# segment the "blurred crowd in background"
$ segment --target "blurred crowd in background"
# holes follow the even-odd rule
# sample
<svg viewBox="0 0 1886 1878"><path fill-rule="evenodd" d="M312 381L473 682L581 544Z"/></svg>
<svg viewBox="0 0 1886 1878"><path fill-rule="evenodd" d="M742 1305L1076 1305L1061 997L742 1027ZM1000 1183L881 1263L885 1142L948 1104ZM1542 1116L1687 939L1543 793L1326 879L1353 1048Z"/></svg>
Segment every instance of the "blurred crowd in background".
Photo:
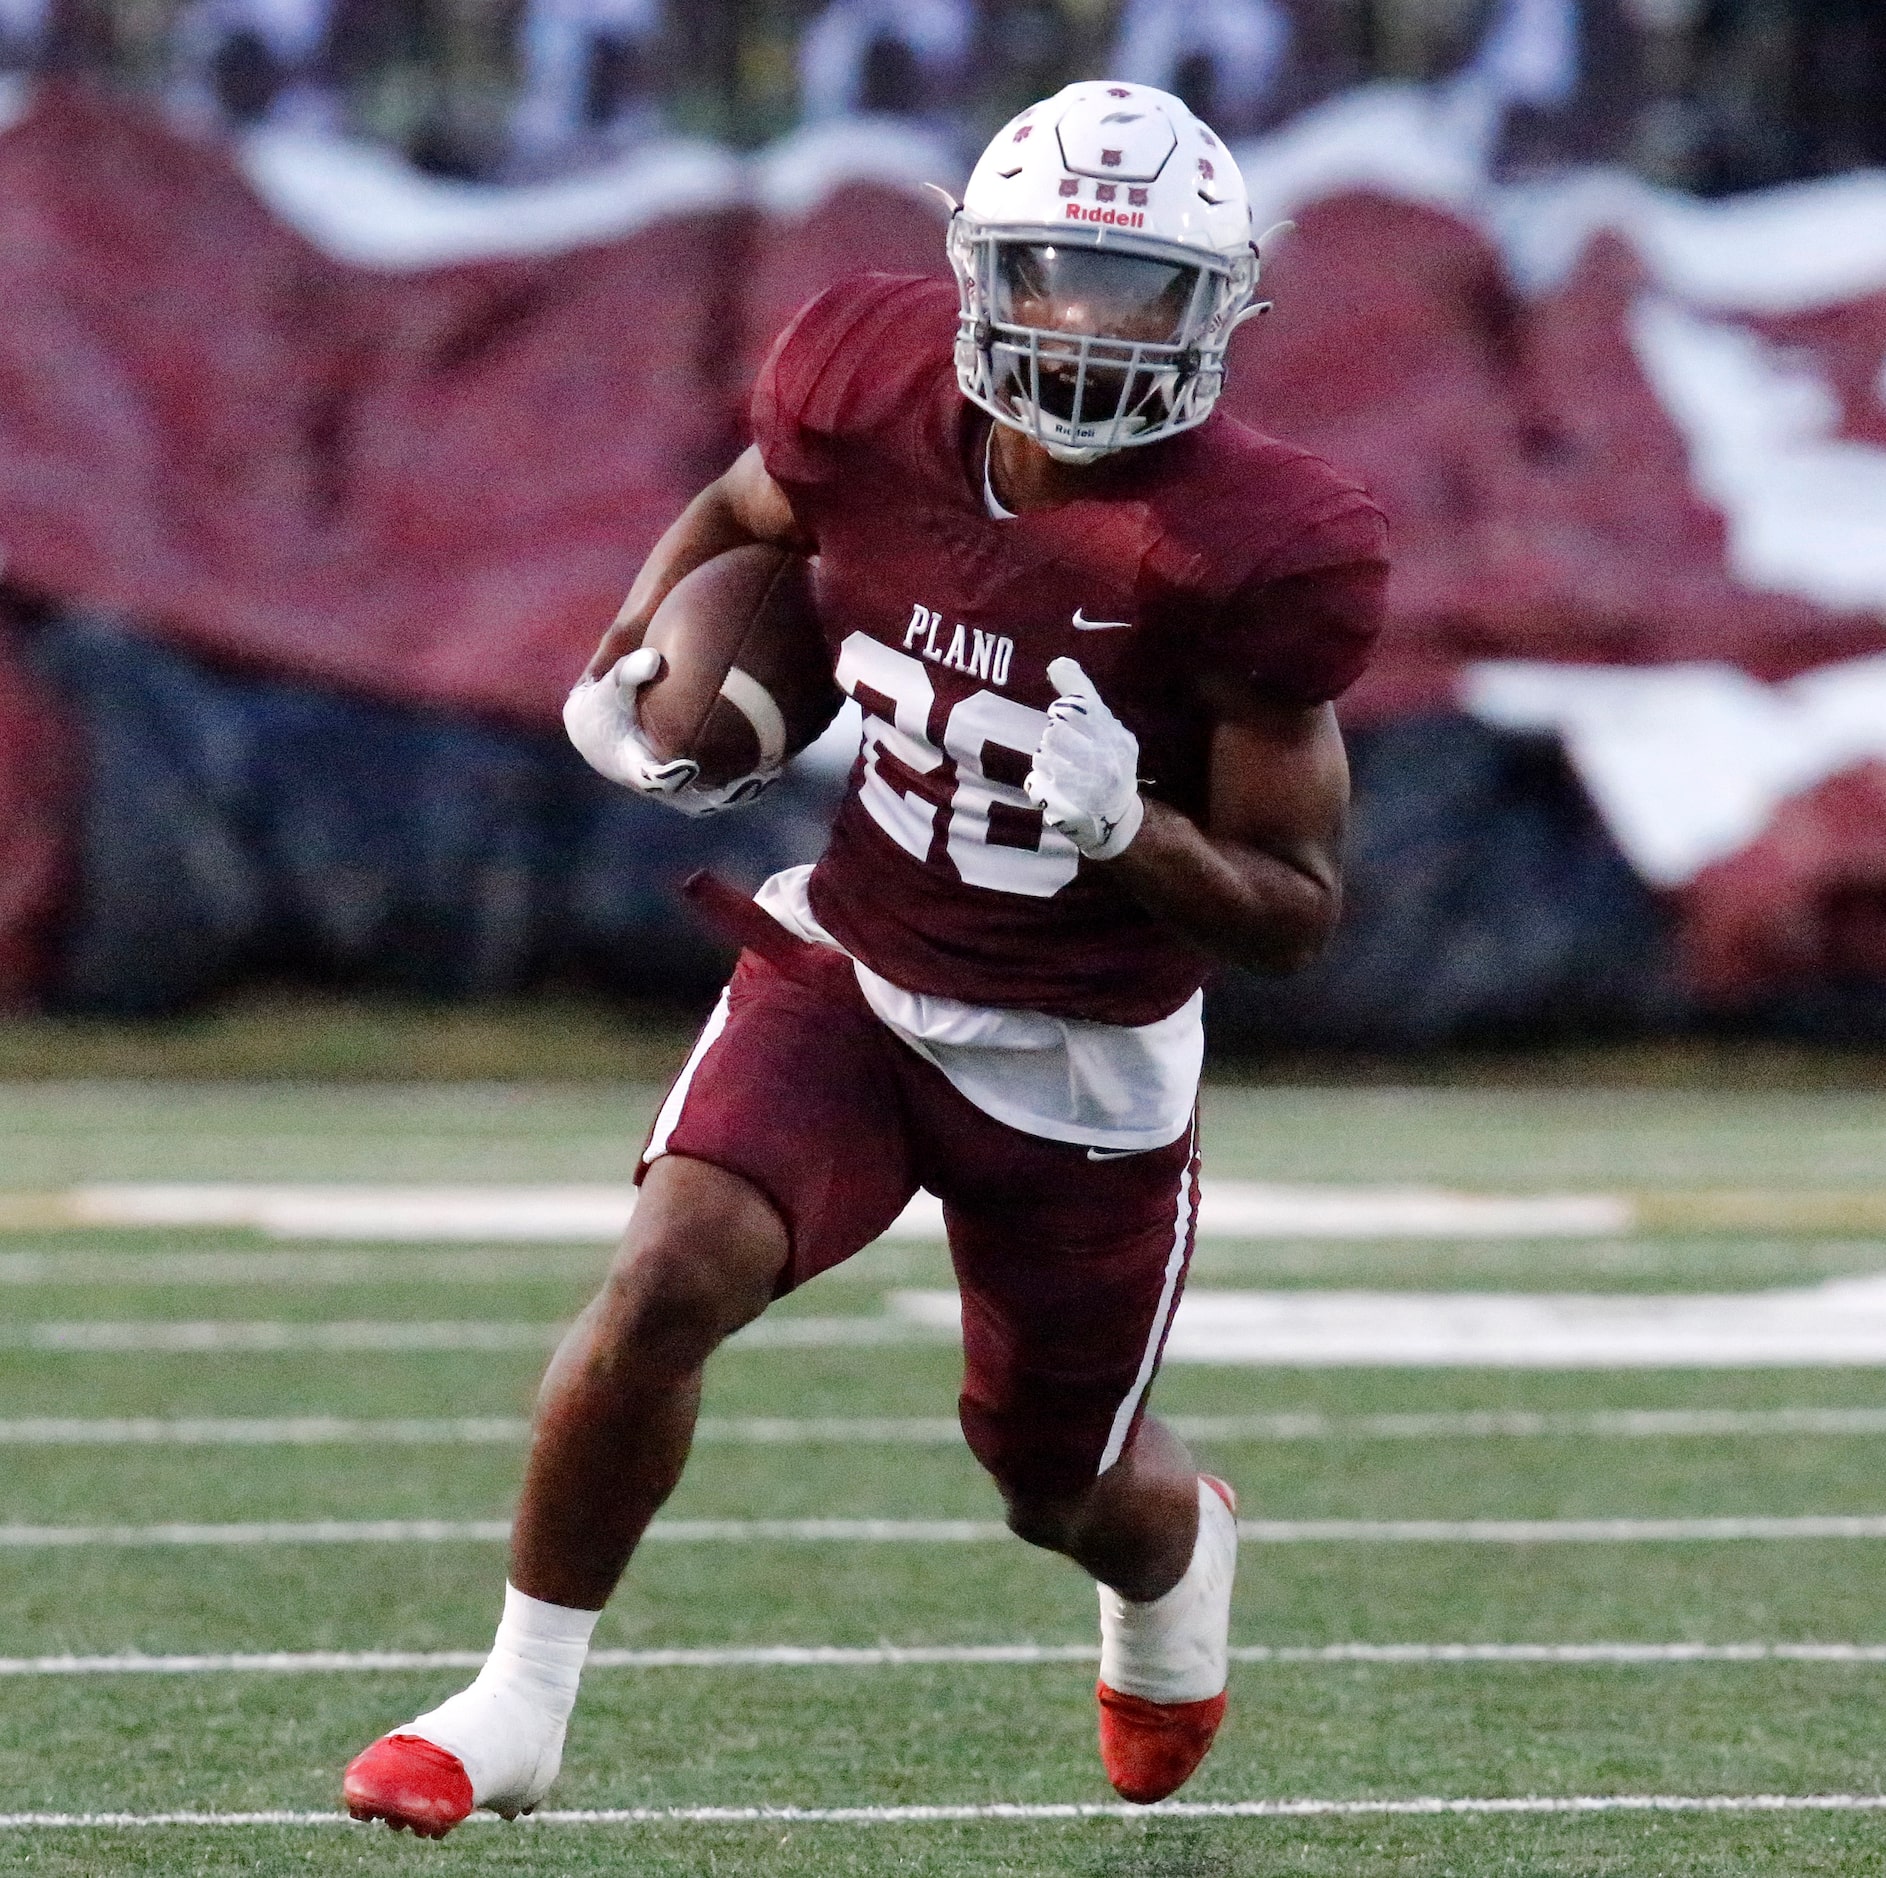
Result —
<svg viewBox="0 0 1886 1878"><path fill-rule="evenodd" d="M1454 82L1495 108L1495 173L1513 176L1593 160L1629 166L1652 180L1716 195L1886 162L1886 5L1869 0L0 0L0 71L83 71L162 100L177 118L198 128L290 121L385 141L436 173L502 180L568 172L657 135L694 134L756 145L803 123L852 113L922 119L972 150L1014 110L1074 77L1108 74L1171 88L1233 139L1274 128L1309 106L1370 77Z"/></svg>

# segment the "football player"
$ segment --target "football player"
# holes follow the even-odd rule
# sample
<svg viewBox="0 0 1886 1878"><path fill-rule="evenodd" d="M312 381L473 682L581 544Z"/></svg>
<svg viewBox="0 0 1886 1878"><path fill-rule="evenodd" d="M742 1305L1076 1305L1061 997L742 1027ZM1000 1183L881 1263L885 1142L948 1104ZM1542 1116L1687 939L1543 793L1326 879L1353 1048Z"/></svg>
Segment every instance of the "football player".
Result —
<svg viewBox="0 0 1886 1878"><path fill-rule="evenodd" d="M1347 773L1331 702L1362 670L1377 630L1385 563L1384 522L1364 493L1312 455L1214 414L1232 331L1253 312L1260 261L1237 165L1180 100L1141 85L1073 84L1009 124L980 159L947 236L956 283L861 275L814 299L772 348L753 397L754 445L686 510L654 550L565 713L572 741L605 776L691 812L746 799L767 777L706 789L688 760L660 761L637 733L634 695L661 667L640 637L663 595L710 556L754 542L817 555L820 603L838 682L863 710L862 746L824 858L723 906L745 942L738 968L660 1111L639 1165L640 1199L611 1276L557 1351L542 1388L497 1641L472 1686L367 1748L344 1782L353 1813L439 1835L479 1805L509 1816L535 1807L554 1777L593 1625L688 1455L706 1358L774 1300L878 1238L921 1186L941 1198L963 1305L962 1427L1022 1538L1076 1560L1100 1586L1100 1751L1113 1787L1138 1803L1171 1794L1203 1759L1225 1708L1236 1501L1145 1408L1194 1242L1202 985L1215 959L1280 973L1314 958L1336 921Z"/></svg>

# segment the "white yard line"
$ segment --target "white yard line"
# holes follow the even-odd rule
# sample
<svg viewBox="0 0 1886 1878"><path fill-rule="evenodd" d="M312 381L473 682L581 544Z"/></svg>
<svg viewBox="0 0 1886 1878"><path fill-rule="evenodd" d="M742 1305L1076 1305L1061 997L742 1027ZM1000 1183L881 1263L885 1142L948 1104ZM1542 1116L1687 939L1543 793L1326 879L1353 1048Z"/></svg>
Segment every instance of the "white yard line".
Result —
<svg viewBox="0 0 1886 1878"><path fill-rule="evenodd" d="M338 1544L499 1543L509 1538L507 1520L379 1520L75 1526L0 1525L0 1548L116 1548ZM1000 1522L967 1520L805 1519L785 1520L657 1520L645 1536L648 1542L711 1543L881 1543L960 1544L1007 1540L1011 1535Z"/></svg>
<svg viewBox="0 0 1886 1878"><path fill-rule="evenodd" d="M1205 1240L1607 1240L1639 1233L1807 1233L1873 1237L1886 1234L1886 1191L1789 1189L1503 1194L1408 1186L1306 1185L1208 1178L1203 1184L1198 1233ZM628 1185L432 1184L205 1182L92 1185L54 1192L0 1191L0 1227L15 1230L197 1228L254 1232L280 1241L437 1244L607 1246L619 1237L636 1201ZM884 1237L933 1244L943 1237L942 1211L933 1197L921 1193Z"/></svg>
<svg viewBox="0 0 1886 1878"><path fill-rule="evenodd" d="M0 1337L0 1341L42 1353L171 1355L294 1352L543 1351L554 1347L563 1327L552 1324L463 1320L419 1321L366 1319L318 1322L219 1320L160 1320L45 1322L17 1325Z"/></svg>
<svg viewBox="0 0 1886 1878"><path fill-rule="evenodd" d="M1886 1408L1783 1407L1764 1410L1702 1409L1627 1409L1572 1412L1500 1410L1340 1416L1298 1410L1259 1415L1168 1415L1163 1418L1184 1440L1257 1444L1332 1441L1522 1439L1678 1439L1811 1435L1841 1437L1886 1434ZM0 1421L0 1446L303 1446L514 1445L528 1438L528 1423L520 1418L494 1417L370 1420L323 1416L266 1418L25 1418ZM839 1445L958 1447L963 1439L954 1418L705 1418L697 1425L696 1445L808 1446Z"/></svg>
<svg viewBox="0 0 1886 1878"><path fill-rule="evenodd" d="M1166 1362L1289 1367L1476 1367L1522 1369L1583 1369L1829 1367L1886 1365L1886 1278L1873 1275L1803 1287L1739 1293L1670 1295L1339 1290L1190 1290L1177 1311L1166 1353ZM960 1325L960 1300L953 1290L898 1290L889 1295L891 1310L941 1333Z"/></svg>
<svg viewBox="0 0 1886 1878"><path fill-rule="evenodd" d="M1558 1412L1491 1410L1332 1417L1313 1412L1283 1413L1267 1417L1169 1417L1185 1438L1286 1441L1335 1439L1382 1440L1569 1438L1655 1439L1787 1435L1861 1435L1886 1433L1886 1408L1783 1407L1764 1410L1704 1409L1630 1409Z"/></svg>
<svg viewBox="0 0 1886 1878"><path fill-rule="evenodd" d="M265 1522L90 1526L41 1526L21 1524L0 1525L0 1549L118 1548L289 1545L349 1543L417 1544L430 1543L503 1542L509 1535L508 1520L417 1520Z"/></svg>
<svg viewBox="0 0 1886 1878"><path fill-rule="evenodd" d="M636 1200L631 1186L268 1184L98 1184L55 1195L13 1196L21 1213L69 1225L113 1228L200 1227L253 1230L283 1240L427 1241L468 1240L484 1243L610 1243L619 1236ZM1485 1195L1412 1187L1293 1186L1219 1179L1204 1182L1197 1232L1204 1238L1605 1238L1634 1231L1639 1208L1631 1198L1612 1195ZM893 1239L941 1240L942 1216L938 1202L922 1193L884 1236Z"/></svg>
<svg viewBox="0 0 1886 1878"><path fill-rule="evenodd" d="M1192 1289L1181 1299L1163 1355L1166 1363L1253 1367L1357 1368L1656 1369L1886 1367L1886 1277L1836 1279L1816 1287L1711 1295ZM325 1321L226 1318L29 1321L0 1325L0 1345L50 1353L121 1355L297 1352L542 1351L555 1347L565 1325L539 1321L379 1317ZM954 1341L960 1334L960 1299L953 1290L889 1291L883 1313L765 1316L737 1334L734 1346L750 1350L865 1348Z"/></svg>
<svg viewBox="0 0 1886 1878"><path fill-rule="evenodd" d="M1419 1643L1232 1646L1232 1662L1257 1665L1369 1664L1422 1666L1525 1665L1574 1667L1790 1664L1886 1665L1886 1644L1757 1642L1724 1644L1601 1642L1582 1643ZM1012 1644L827 1646L774 1645L592 1650L588 1670L717 1669L723 1668L866 1669L935 1665L984 1666L1080 1663L1098 1660L1096 1644ZM0 1677L153 1675L375 1673L478 1669L486 1658L482 1650L453 1651L342 1651L18 1657L0 1658Z"/></svg>
<svg viewBox="0 0 1886 1878"><path fill-rule="evenodd" d="M1270 1544L1329 1543L1583 1544L1808 1540L1815 1539L1872 1540L1886 1538L1886 1515L1637 1519L1636 1518L1566 1520L1240 1521L1240 1535L1245 1541Z"/></svg>
<svg viewBox="0 0 1886 1878"><path fill-rule="evenodd" d="M1886 1539L1886 1514L1550 1520L1244 1520L1238 1527L1245 1541L1262 1544L1604 1544ZM505 1520L390 1519L82 1526L0 1524L0 1549L143 1548L294 1545L499 1543L509 1536ZM1000 1522L962 1519L825 1519L657 1519L646 1535L648 1542L740 1544L801 1543L954 1545L1005 1542L1012 1536Z"/></svg>
<svg viewBox="0 0 1886 1878"><path fill-rule="evenodd" d="M1192 1290L1182 1299L1164 1352L1167 1364L1328 1368L1680 1369L1886 1367L1886 1279L1841 1279L1815 1288L1716 1296ZM0 1343L48 1354L197 1355L294 1353L541 1352L554 1347L564 1327L548 1322L369 1319L331 1321L209 1319L28 1322L0 1328ZM836 1316L767 1315L736 1335L732 1347L747 1350L869 1348L956 1341L960 1334L960 1300L954 1291L891 1291L885 1313Z"/></svg>
<svg viewBox="0 0 1886 1878"><path fill-rule="evenodd" d="M547 1246L532 1250L477 1250L388 1253L382 1250L132 1253L29 1250L0 1252L0 1285L86 1287L394 1286L408 1284L487 1284L599 1278L608 1264L605 1251Z"/></svg>
<svg viewBox="0 0 1886 1878"><path fill-rule="evenodd" d="M364 1421L318 1416L266 1418L29 1418L0 1422L0 1446L24 1447L213 1446L254 1447L350 1445L377 1446L436 1445L518 1445L528 1436L528 1424L520 1418L503 1417Z"/></svg>
<svg viewBox="0 0 1886 1878"><path fill-rule="evenodd" d="M48 1321L0 1327L0 1344L46 1354L167 1355L322 1352L383 1353L438 1352L543 1352L554 1348L568 1326L563 1323L504 1321L367 1319L330 1321L137 1319L124 1321ZM740 1348L831 1348L891 1346L946 1341L955 1333L912 1318L892 1315L764 1318L737 1333L734 1343Z"/></svg>
<svg viewBox="0 0 1886 1878"><path fill-rule="evenodd" d="M1886 1281L1838 1280L1811 1290L1673 1297L1542 1294L1190 1291L1181 1302L1165 1352L1165 1362L1254 1367L1441 1367L1531 1369L1813 1368L1886 1366ZM328 1321L135 1319L30 1322L0 1327L0 1344L47 1354L198 1355L295 1353L542 1352L554 1347L565 1326L551 1322L369 1319ZM750 1350L865 1348L951 1342L959 1335L960 1302L954 1292L898 1291L885 1314L765 1317L736 1335L733 1347Z"/></svg>
<svg viewBox="0 0 1886 1878"><path fill-rule="evenodd" d="M1456 1367L1552 1370L1886 1367L1886 1276L1870 1275L1806 1287L1714 1295L1190 1289L1180 1301L1164 1351L1165 1362L1257 1367L1360 1368ZM541 1352L555 1346L564 1327L549 1322L373 1318L331 1321L154 1318L23 1322L0 1326L0 1344L41 1352L104 1355L279 1353ZM734 1346L746 1350L866 1348L953 1341L960 1337L961 1302L953 1289L899 1289L887 1293L880 1313L827 1316L769 1314L736 1335Z"/></svg>
<svg viewBox="0 0 1886 1878"><path fill-rule="evenodd" d="M546 1809L513 1823L520 1829L566 1826L694 1824L847 1825L1138 1820L1161 1816L1189 1819L1519 1815L1843 1813L1886 1811L1886 1794L1829 1794L1799 1795L1603 1795L1466 1797L1432 1796L1372 1799L1290 1798L1213 1802L1166 1801L1149 1808L1120 1803L987 1803L850 1807L742 1806L649 1807L614 1809ZM242 1812L84 1813L0 1813L0 1830L137 1830L161 1828L350 1827L355 1823L339 1812L282 1810ZM477 1812L466 1824L495 1825L496 1816Z"/></svg>

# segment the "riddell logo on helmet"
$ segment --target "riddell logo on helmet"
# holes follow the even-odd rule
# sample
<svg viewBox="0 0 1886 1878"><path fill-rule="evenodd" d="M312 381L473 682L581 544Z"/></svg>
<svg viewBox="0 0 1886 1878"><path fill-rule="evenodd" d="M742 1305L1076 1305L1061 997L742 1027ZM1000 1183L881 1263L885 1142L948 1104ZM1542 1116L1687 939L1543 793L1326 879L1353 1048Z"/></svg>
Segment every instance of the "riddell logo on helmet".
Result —
<svg viewBox="0 0 1886 1878"><path fill-rule="evenodd" d="M1068 218L1085 222L1120 226L1130 228L1145 227L1146 217L1143 212L1100 207L1086 208L1077 202L1071 201L1065 204L1065 213Z"/></svg>

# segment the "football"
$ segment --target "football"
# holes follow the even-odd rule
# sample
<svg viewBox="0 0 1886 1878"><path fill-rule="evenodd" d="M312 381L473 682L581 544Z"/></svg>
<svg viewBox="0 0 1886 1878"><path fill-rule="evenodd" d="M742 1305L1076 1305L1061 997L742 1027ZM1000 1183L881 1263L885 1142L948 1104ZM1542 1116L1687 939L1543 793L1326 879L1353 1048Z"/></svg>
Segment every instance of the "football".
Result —
<svg viewBox="0 0 1886 1878"><path fill-rule="evenodd" d="M700 766L700 782L713 787L781 762L808 746L832 720L842 700L819 623L810 566L804 557L760 544L726 551L691 572L668 593L650 623L643 643L662 652L667 664L659 677L640 691L637 702L640 725L649 745L663 758L690 757Z"/></svg>

